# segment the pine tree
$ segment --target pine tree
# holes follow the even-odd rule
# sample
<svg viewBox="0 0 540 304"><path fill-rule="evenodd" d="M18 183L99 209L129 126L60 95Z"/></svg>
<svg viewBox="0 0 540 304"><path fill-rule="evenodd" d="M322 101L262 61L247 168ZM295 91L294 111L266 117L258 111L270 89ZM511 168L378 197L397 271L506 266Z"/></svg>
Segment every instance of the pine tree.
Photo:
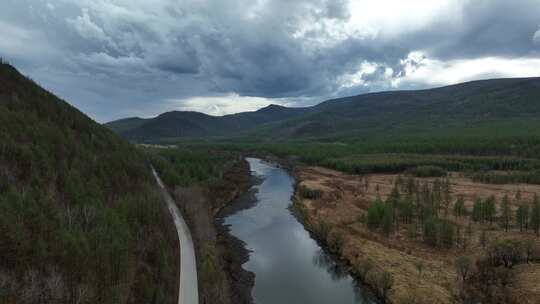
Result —
<svg viewBox="0 0 540 304"><path fill-rule="evenodd" d="M509 224L511 219L511 212L509 200L508 195L505 195L502 200L501 209L501 216L502 224L504 225L505 229L505 231L508 231Z"/></svg>
<svg viewBox="0 0 540 304"><path fill-rule="evenodd" d="M537 194L536 195L535 193L531 212L530 219L530 223L532 227L536 233L538 238L540 235L540 203Z"/></svg>
<svg viewBox="0 0 540 304"><path fill-rule="evenodd" d="M383 233L387 236L388 236L393 232L394 224L394 213L392 205L386 204L384 211L382 222L382 227Z"/></svg>
<svg viewBox="0 0 540 304"><path fill-rule="evenodd" d="M406 193L408 197L407 198L411 200L412 200L413 197L416 191L415 190L415 181L413 177L409 177L407 181L406 188Z"/></svg>
<svg viewBox="0 0 540 304"><path fill-rule="evenodd" d="M454 224L449 221L445 220L439 223L439 227L440 241L441 245L446 248L452 248L454 244L455 238L455 229Z"/></svg>
<svg viewBox="0 0 540 304"><path fill-rule="evenodd" d="M473 207L472 217L474 221L478 222L479 221L483 221L484 217L484 204L481 199L477 199L474 204Z"/></svg>
<svg viewBox="0 0 540 304"><path fill-rule="evenodd" d="M385 206L381 199L379 195L378 194L375 200L371 206L369 207L367 217L367 222L368 228L372 229L376 229L380 226L385 210Z"/></svg>
<svg viewBox="0 0 540 304"><path fill-rule="evenodd" d="M454 205L454 215L456 218L456 219L461 216L465 215L466 210L465 209L465 204L463 195L459 195L458 199Z"/></svg>
<svg viewBox="0 0 540 304"><path fill-rule="evenodd" d="M525 202L521 205L523 205L523 217L525 229L527 231L529 228L529 222L530 208L529 203Z"/></svg>
<svg viewBox="0 0 540 304"><path fill-rule="evenodd" d="M399 206L401 203L401 195L399 191L397 183L396 184L393 189L386 201L387 207L390 207L392 212L392 220L393 220L397 230L399 229L399 223L398 212Z"/></svg>
<svg viewBox="0 0 540 304"><path fill-rule="evenodd" d="M516 221L518 224L520 228L520 231L523 231L523 229L527 220L525 209L525 205L523 204L519 206L516 211Z"/></svg>
<svg viewBox="0 0 540 304"><path fill-rule="evenodd" d="M484 204L485 212L485 219L490 221L490 224L492 224L494 218L497 212L497 210L496 203L497 205L496 199L494 195L491 195L486 201Z"/></svg>
<svg viewBox="0 0 540 304"><path fill-rule="evenodd" d="M425 220L423 227L423 237L425 242L429 245L434 247L437 245L438 227L437 219L433 217L430 217Z"/></svg>

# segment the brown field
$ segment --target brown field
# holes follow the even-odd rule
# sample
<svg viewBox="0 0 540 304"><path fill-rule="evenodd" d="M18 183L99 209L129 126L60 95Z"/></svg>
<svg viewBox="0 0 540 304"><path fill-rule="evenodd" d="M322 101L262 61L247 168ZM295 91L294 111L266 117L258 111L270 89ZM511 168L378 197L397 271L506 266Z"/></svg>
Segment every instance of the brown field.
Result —
<svg viewBox="0 0 540 304"><path fill-rule="evenodd" d="M429 247L423 243L420 233L415 239L408 232L407 225L402 225L397 232L388 237L370 230L360 220L376 197L378 189L380 195L384 200L391 191L398 174L383 174L360 176L346 174L336 171L318 167L301 167L296 170L298 185L297 189L304 187L322 192L322 196L314 200L303 198L297 192L296 201L304 212L304 221L317 234L317 227L324 225L329 233L322 237L330 244L337 234L341 236L341 255L351 266L354 272L362 276L362 263L368 259L372 261L376 268L390 272L395 280L389 298L394 303L453 303L452 295L455 291L458 283L455 267L455 258L464 255L473 257L482 255L485 250L480 241L481 230L485 231L487 243L496 239L508 238L533 239L538 247L540 243L532 231L520 233L513 220L511 230L506 232L496 222L483 224L472 222L468 216L455 219L450 210L447 216L457 223L464 235L465 227L471 224L472 232L468 237L466 248L440 249ZM532 200L534 193L540 193L540 186L523 184L511 185L498 185L475 183L458 173L451 173L450 178L452 196L454 200L457 195L464 195L468 210L472 209L473 202L478 198L485 199L491 195L496 196L498 203L506 193L511 199L512 209L516 208L515 194L519 190L524 200ZM527 264L514 267L512 271L516 274L511 284L513 298L522 303L540 303L540 264ZM417 180L433 182L434 178L422 178ZM365 186L366 178L368 182L367 192ZM369 277L364 279L369 283Z"/></svg>

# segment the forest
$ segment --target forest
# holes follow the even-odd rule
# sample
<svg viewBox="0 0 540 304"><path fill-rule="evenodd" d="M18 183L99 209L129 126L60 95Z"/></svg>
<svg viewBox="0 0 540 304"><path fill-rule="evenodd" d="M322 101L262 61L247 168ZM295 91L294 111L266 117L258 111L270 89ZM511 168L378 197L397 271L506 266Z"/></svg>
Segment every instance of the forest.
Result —
<svg viewBox="0 0 540 304"><path fill-rule="evenodd" d="M173 225L157 191L144 154L131 145L42 88L7 64L0 64L0 203L0 303L173 303L176 295L177 257L177 240Z"/></svg>
<svg viewBox="0 0 540 304"><path fill-rule="evenodd" d="M463 135L448 137L384 137L378 138L368 137L355 140L348 138L326 142L319 140L280 141L271 143L251 139L211 140L182 140L174 143L191 148L204 147L264 156L270 154L280 157L294 163L326 167L353 174L414 172L418 176L441 176L449 172L462 172L474 180L489 183L525 183L536 184L540 183L540 138L535 136L525 137L516 136L510 137L484 136L480 137Z"/></svg>

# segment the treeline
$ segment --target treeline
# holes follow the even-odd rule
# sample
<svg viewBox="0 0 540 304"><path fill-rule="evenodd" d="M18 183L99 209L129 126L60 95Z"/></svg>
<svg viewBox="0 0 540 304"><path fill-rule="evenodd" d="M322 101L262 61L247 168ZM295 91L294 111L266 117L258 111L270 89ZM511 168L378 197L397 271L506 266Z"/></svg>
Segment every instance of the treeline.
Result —
<svg viewBox="0 0 540 304"><path fill-rule="evenodd" d="M398 143L402 141L396 138L397 142L384 144L367 140L355 143L348 141L329 143L315 142L266 144L262 143L250 143L222 144L221 147L230 150L260 154L271 153L284 158L291 158L297 161L310 165L322 166L353 174L381 173L401 173L407 171L411 172L419 177L423 172L416 172L420 167L423 171L428 168L436 168L437 170L466 172L470 174L477 172L498 171L519 171L523 172L540 171L540 160L533 158L526 158L526 156L538 156L525 153L518 153L520 150L513 151L516 146L524 147L529 145L536 148L539 141L535 138L526 139L516 138L504 140L512 149L494 149L493 145L496 141L481 139L467 140L455 139L455 142L465 144L469 142L477 148L473 149L439 149L431 148L435 143L446 144L442 138L430 140L422 138L416 138L417 141ZM534 183L537 174L532 173L519 178L524 181ZM491 175L482 174L475 178L487 180L491 180ZM431 172L442 176L443 172ZM502 145L499 141L497 145Z"/></svg>
<svg viewBox="0 0 540 304"><path fill-rule="evenodd" d="M493 184L514 184L519 183L536 184L540 184L540 170L536 169L531 171L509 171L505 172L491 171L486 171L478 172L470 174L471 179L476 182L488 183Z"/></svg>
<svg viewBox="0 0 540 304"><path fill-rule="evenodd" d="M484 156L480 157L474 156L444 155L395 154L364 154L340 158L328 158L318 164L327 167L341 171L357 174L378 173L401 173L409 170L413 172L421 168L432 168L436 170L455 171L501 170L526 170L540 168L540 160L505 157L494 157ZM441 171L440 175L445 175Z"/></svg>
<svg viewBox="0 0 540 304"><path fill-rule="evenodd" d="M540 153L540 136L496 136L489 129L485 135L471 136L464 135L422 136L395 136L391 137L379 136L368 136L356 139L349 137L336 137L324 139L287 141L287 138L280 142L267 143L260 139L250 138L215 140L211 145L219 145L227 149L250 151L270 152L280 156L295 155L301 157L307 162L318 162L330 158L339 158L353 155L368 154L385 154L389 153L400 154L421 154L475 156L492 156L496 158L536 158Z"/></svg>
<svg viewBox="0 0 540 304"><path fill-rule="evenodd" d="M175 299L177 259L176 235L168 229L172 226L155 189L155 184L145 164L144 156L134 148L50 93L40 88L8 65L0 64L0 183L0 303L118 303L123 299L128 303L171 303Z"/></svg>

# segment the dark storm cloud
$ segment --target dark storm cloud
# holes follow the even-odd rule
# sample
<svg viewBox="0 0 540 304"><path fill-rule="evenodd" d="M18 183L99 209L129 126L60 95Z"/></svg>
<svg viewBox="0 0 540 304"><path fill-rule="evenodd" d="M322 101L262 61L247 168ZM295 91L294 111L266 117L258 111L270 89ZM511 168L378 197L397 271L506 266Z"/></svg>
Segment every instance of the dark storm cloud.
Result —
<svg viewBox="0 0 540 304"><path fill-rule="evenodd" d="M458 27L448 27L446 23L436 25L412 37L412 44L417 46L421 44L423 35L431 37L424 42L424 47L432 50L432 56L445 59L454 58L472 58L484 56L529 56L538 53L539 49L534 47L531 42L535 32L540 26L540 2L536 0L520 0L516 1L496 0L477 0L468 2L463 8Z"/></svg>
<svg viewBox="0 0 540 304"><path fill-rule="evenodd" d="M540 9L536 0L507 1L460 1L452 4L456 9L431 20L421 27L404 30L415 18L396 19L390 31L374 22L373 29L357 28L349 22L354 14L371 14L369 7L362 11L351 11L348 0L284 0L264 1L242 0L217 1L133 0L48 0L3 0L0 6L0 54L47 87L69 100L88 114L102 121L132 115L146 116L170 109L172 100L182 100L193 97L235 93L246 96L287 99L296 105L320 101L325 98L383 89L391 89L390 81L407 76L407 71L420 66L422 59L409 58L412 51L421 51L430 59L442 61L488 57L538 57L540 38L533 38L540 25ZM422 82L403 83L403 87L422 87ZM362 65L374 68L361 71Z"/></svg>

